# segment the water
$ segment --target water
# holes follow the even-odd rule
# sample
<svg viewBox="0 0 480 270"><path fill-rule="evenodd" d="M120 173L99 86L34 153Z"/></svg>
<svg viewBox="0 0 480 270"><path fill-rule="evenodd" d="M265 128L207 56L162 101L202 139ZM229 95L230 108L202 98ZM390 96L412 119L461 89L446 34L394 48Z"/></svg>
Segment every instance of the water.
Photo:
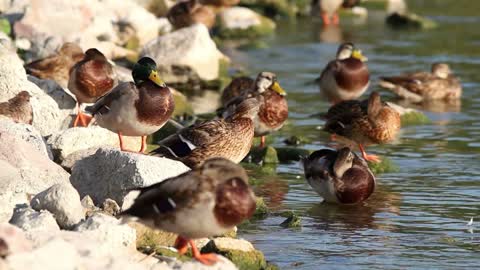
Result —
<svg viewBox="0 0 480 270"><path fill-rule="evenodd" d="M299 20L295 23L280 22L276 36L266 39L269 49L253 49L236 52L232 60L255 74L266 69L277 73L280 83L288 92L290 115L289 125L276 136L274 145L283 146L283 138L300 133L313 141L304 148L315 150L326 146L329 137L316 128L324 123L310 115L327 110L328 104L320 99L318 87L307 83L319 76L320 70L333 56L340 41L353 41L369 59L368 63L374 82L380 75L390 75L412 70L429 69L432 62L439 61L449 62L456 74L461 77L464 88L461 104L447 108L433 107L426 113L434 122L428 125L403 127L398 144L370 147L371 152L387 156L401 168L399 172L379 175L377 188L373 196L364 205L350 206L323 205L305 181L298 163L282 164L277 167L277 175L264 180L257 188L257 192L264 195L276 212L294 209L302 218L302 229L286 229L279 226L283 219L276 214L241 229L240 236L249 240L266 254L267 259L285 269L454 269L467 268L478 269L480 262L480 99L479 83L480 45L479 17L480 1L462 0L409 1L413 9L436 20L441 25L438 29L426 31L394 31L384 26L382 14L373 13L365 24L351 19L343 20L341 29L323 30L318 21L307 19ZM466 225L472 216L474 220L473 228ZM393 97L383 90L384 97Z"/></svg>

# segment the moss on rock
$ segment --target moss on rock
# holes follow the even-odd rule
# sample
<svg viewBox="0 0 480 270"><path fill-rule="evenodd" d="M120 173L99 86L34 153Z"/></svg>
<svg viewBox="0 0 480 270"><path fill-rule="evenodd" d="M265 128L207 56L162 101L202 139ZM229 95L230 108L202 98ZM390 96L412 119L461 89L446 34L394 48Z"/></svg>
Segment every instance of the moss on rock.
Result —
<svg viewBox="0 0 480 270"><path fill-rule="evenodd" d="M270 146L265 146L267 147L256 147L252 148L250 152L251 158L254 163L261 164L278 164L279 162L276 149L274 147Z"/></svg>
<svg viewBox="0 0 480 270"><path fill-rule="evenodd" d="M287 211L289 212L282 213L282 216L287 218L279 225L285 228L299 228L302 226L301 223L301 219L296 213L292 211Z"/></svg>
<svg viewBox="0 0 480 270"><path fill-rule="evenodd" d="M430 124L431 120L422 112L418 111L411 111L401 115L401 120L402 126L421 125Z"/></svg>
<svg viewBox="0 0 480 270"><path fill-rule="evenodd" d="M6 35L10 35L11 33L11 26L9 20L5 18L0 18L0 31L5 33Z"/></svg>
<svg viewBox="0 0 480 270"><path fill-rule="evenodd" d="M303 157L308 157L311 153L311 151L309 150L299 148L289 147L279 147L277 148L276 148L279 161L283 163L286 162L299 161Z"/></svg>
<svg viewBox="0 0 480 270"><path fill-rule="evenodd" d="M275 22L268 18L258 14L260 22L260 24L251 26L246 28L230 28L226 27L221 23L219 22L215 30L217 36L223 39L252 39L260 37L269 35L273 33L276 27Z"/></svg>
<svg viewBox="0 0 480 270"><path fill-rule="evenodd" d="M137 240L136 245L137 243L137 249L142 250L148 250L146 249L156 250L157 247L164 247L174 245L177 235L172 233L166 232L159 230L155 230L137 222L132 222L128 224L128 225L136 230Z"/></svg>
<svg viewBox="0 0 480 270"><path fill-rule="evenodd" d="M369 162L368 163L370 169L375 175L385 173L390 173L397 172L399 171L399 167L393 163L390 159L384 156L381 156L381 162L377 163Z"/></svg>
<svg viewBox="0 0 480 270"><path fill-rule="evenodd" d="M437 27L437 23L434 21L425 17L423 17L414 13L398 14L400 13L393 13L386 18L386 23L390 26L397 29L404 28L428 29L432 29Z"/></svg>
<svg viewBox="0 0 480 270"><path fill-rule="evenodd" d="M262 219L267 217L270 211L263 198L261 197L257 197L256 200L256 209L253 215L253 218L258 219Z"/></svg>

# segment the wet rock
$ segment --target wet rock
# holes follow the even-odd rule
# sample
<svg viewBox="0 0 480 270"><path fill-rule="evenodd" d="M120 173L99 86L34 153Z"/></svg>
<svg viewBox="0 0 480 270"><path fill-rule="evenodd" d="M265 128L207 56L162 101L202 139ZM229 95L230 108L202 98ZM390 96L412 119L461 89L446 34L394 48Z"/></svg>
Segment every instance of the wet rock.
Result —
<svg viewBox="0 0 480 270"><path fill-rule="evenodd" d="M252 148L251 153L252 160L254 163L265 164L275 164L279 163L279 158L278 160L277 152L275 148L271 146L268 146L264 147L256 147Z"/></svg>
<svg viewBox="0 0 480 270"><path fill-rule="evenodd" d="M54 155L55 159L59 162L69 159L70 164L75 161L92 154L92 149L97 149L104 146L119 147L119 140L117 134L98 126L90 126L88 127L79 127L71 128L55 133L49 138L47 142L50 146ZM135 150L140 148L141 141L140 137L129 137L125 136L124 138L125 146L129 149ZM73 154L75 156L68 157Z"/></svg>
<svg viewBox="0 0 480 270"><path fill-rule="evenodd" d="M402 126L417 125L429 124L431 121L424 113L415 109L403 107L394 103L388 102L388 105L394 109L400 114Z"/></svg>
<svg viewBox="0 0 480 270"><path fill-rule="evenodd" d="M399 13L395 12L386 17L386 24L395 29L415 28L416 29L432 29L437 27L436 22L432 20L410 12L403 13Z"/></svg>
<svg viewBox="0 0 480 270"><path fill-rule="evenodd" d="M161 77L168 83L184 83L188 82L189 78L196 75L203 80L212 80L219 77L220 64L220 60L225 57L217 48L214 42L210 37L208 30L204 25L197 24L161 36L145 45L140 56L150 56L156 60Z"/></svg>
<svg viewBox="0 0 480 270"><path fill-rule="evenodd" d="M69 174L30 144L19 138L13 136L7 133L0 133L0 162L2 169L0 173L0 216L3 220L7 219L11 216L14 206L21 203L28 203L27 194L36 194L44 190L57 183L68 183L69 179Z"/></svg>
<svg viewBox="0 0 480 270"><path fill-rule="evenodd" d="M297 214L292 211L288 211L288 212L282 214L283 217L286 217L286 219L279 225L285 228L297 228L301 227L301 219Z"/></svg>
<svg viewBox="0 0 480 270"><path fill-rule="evenodd" d="M306 149L290 147L277 147L276 149L278 158L280 162L285 163L287 162L298 161L303 157L309 156L312 152Z"/></svg>
<svg viewBox="0 0 480 270"><path fill-rule="evenodd" d="M109 198L115 200L119 205L123 205L124 197L133 189L148 186L170 177L176 176L190 169L183 164L183 163L169 159L119 151L115 149L108 149L100 148L95 154L79 161L75 164L72 170L72 175L70 179L73 185L79 192L81 196L90 195L95 203L100 203Z"/></svg>
<svg viewBox="0 0 480 270"><path fill-rule="evenodd" d="M259 219L264 218L268 215L270 211L263 198L261 197L257 197L256 200L256 209L254 213L253 218L255 218Z"/></svg>
<svg viewBox="0 0 480 270"><path fill-rule="evenodd" d="M218 26L216 29L218 35L223 38L235 39L236 38L253 38L270 34L274 32L276 26L273 21L245 7L231 7L222 11L219 15L219 21Z"/></svg>
<svg viewBox="0 0 480 270"><path fill-rule="evenodd" d="M81 221L85 216L84 209L81 204L79 195L75 188L69 183L64 183L60 184L56 184L36 195L31 201L31 207L37 211L46 210L53 214L60 227L64 229L70 229Z"/></svg>
<svg viewBox="0 0 480 270"><path fill-rule="evenodd" d="M25 205L24 206L16 207L12 216L9 222L14 225L29 233L33 233L50 232L60 231L60 228L52 214L50 212L42 210L43 211L36 211L29 207Z"/></svg>
<svg viewBox="0 0 480 270"><path fill-rule="evenodd" d="M104 212L112 216L116 216L120 211L121 210L119 205L114 200L110 199L107 199L103 202L102 207L103 212Z"/></svg>
<svg viewBox="0 0 480 270"><path fill-rule="evenodd" d="M209 252L214 252L223 256L224 256L233 262L239 269L244 270L265 269L267 265L266 261L262 252L255 249L251 243L245 240L241 239L226 238L222 237L223 238L216 238L210 241L206 246L202 248L202 252L208 253Z"/></svg>
<svg viewBox="0 0 480 270"><path fill-rule="evenodd" d="M387 157L383 156L381 156L381 162L377 163L372 162L368 162L369 167L373 174L376 175L384 173L391 173L398 172L399 168L392 160Z"/></svg>
<svg viewBox="0 0 480 270"><path fill-rule="evenodd" d="M50 150L47 146L45 141L41 135L33 126L26 124L20 123L16 123L12 120L8 118L0 118L0 133L7 133L17 138L20 138L29 143L37 150L44 155L53 160L53 156Z"/></svg>
<svg viewBox="0 0 480 270"><path fill-rule="evenodd" d="M22 253L30 251L32 249L32 245L30 241L26 237L23 231L16 227L10 224L6 223L0 223L0 256L3 257L14 254L18 253Z"/></svg>

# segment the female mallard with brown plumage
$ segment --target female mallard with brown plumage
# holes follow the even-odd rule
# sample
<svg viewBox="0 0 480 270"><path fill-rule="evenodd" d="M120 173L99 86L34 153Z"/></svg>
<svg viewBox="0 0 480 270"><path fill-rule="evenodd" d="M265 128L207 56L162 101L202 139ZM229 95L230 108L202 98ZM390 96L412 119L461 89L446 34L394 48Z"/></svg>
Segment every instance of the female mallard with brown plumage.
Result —
<svg viewBox="0 0 480 270"><path fill-rule="evenodd" d="M170 90L163 81L159 78L155 61L148 57L142 57L134 66L132 72L134 82L124 82L120 84L98 100L94 105L86 108L95 118L99 125L112 131L118 133L121 151L127 151L123 144L122 135L129 136L142 136L142 141L141 148L139 152L143 153L146 148L146 136L158 130L168 121L174 110L174 101Z"/></svg>
<svg viewBox="0 0 480 270"><path fill-rule="evenodd" d="M324 130L333 134L341 140L343 139L358 144L360 150L364 159L373 162L379 162L380 160L376 155L367 155L364 147L371 144L383 144L393 141L398 135L401 125L400 116L398 112L382 101L380 95L376 92L372 92L368 100L360 101L354 100L344 101L332 106L325 115L326 122L324 126Z"/></svg>
<svg viewBox="0 0 480 270"><path fill-rule="evenodd" d="M240 76L242 77L233 78L231 82L226 86L222 93L221 100L222 106L227 106L229 102L238 97L241 96L247 91L254 88L255 84L255 80L247 76Z"/></svg>
<svg viewBox="0 0 480 270"><path fill-rule="evenodd" d="M253 87L243 89L238 96L232 99L224 105L226 109L226 113L234 109L236 105L244 99L253 97L258 99L260 104L260 108L257 116L254 120L255 126L255 137L261 137L261 147L264 147L265 143L265 136L270 133L279 129L282 128L288 117L288 105L285 97L287 93L281 87L277 80L276 75L270 72L261 72L257 77L253 84ZM232 92L237 91L240 87L233 85L236 81L234 80L224 91L222 96L235 96ZM249 84L243 78L241 82L245 82L245 86Z"/></svg>
<svg viewBox="0 0 480 270"><path fill-rule="evenodd" d="M344 43L337 49L336 59L328 63L317 80L319 84L321 92L328 100L334 104L346 100L351 100L359 98L368 88L369 84L369 71L367 65L365 64L366 58L361 53L352 43Z"/></svg>
<svg viewBox="0 0 480 270"><path fill-rule="evenodd" d="M194 258L204 264L211 265L218 261L218 257L214 254L200 254L192 239L204 238L223 234L231 230L234 226L251 217L255 210L255 197L248 183L248 176L242 167L226 159L220 158L214 158L206 161L202 166L175 177L163 181L152 186L140 189L141 193L135 200L134 204L122 214L139 218L139 221L150 227L178 234L175 247L180 255L185 254L190 244Z"/></svg>
<svg viewBox="0 0 480 270"><path fill-rule="evenodd" d="M84 58L73 66L70 72L70 76L68 85L68 89L76 96L77 102L77 115L73 125L75 128L78 124L79 121L82 126L87 126L91 118L81 112L80 107L82 103L92 103L112 89L117 82L115 73L112 65L104 55L96 49L92 48L86 51Z"/></svg>
<svg viewBox="0 0 480 270"><path fill-rule="evenodd" d="M254 97L243 101L237 106L235 111L223 118L210 120L187 127L159 142L160 147L150 153L155 156L163 156L181 161L188 166L193 168L202 164L205 160L215 157L222 157L238 163L248 154L252 144L254 133L253 119L257 115L259 108L258 102Z"/></svg>
<svg viewBox="0 0 480 270"><path fill-rule="evenodd" d="M420 102L432 100L451 100L460 99L462 92L462 87L460 81L452 72L448 64L444 63L434 63L431 68L431 72L420 72L410 73L398 76L388 77L381 77L380 86L393 92L401 98L417 103Z"/></svg>
<svg viewBox="0 0 480 270"><path fill-rule="evenodd" d="M27 73L41 79L50 79L55 81L65 89L68 85L70 70L74 65L84 57L83 51L77 44L68 42L63 44L56 54L49 56L45 58L34 61L25 65Z"/></svg>
<svg viewBox="0 0 480 270"><path fill-rule="evenodd" d="M33 110L30 101L31 95L26 91L21 91L12 98L5 102L0 102L0 115L5 116L10 118L17 123L32 124L33 120Z"/></svg>
<svg viewBox="0 0 480 270"><path fill-rule="evenodd" d="M199 23L204 24L207 28L211 29L215 23L216 15L212 8L208 6L203 5L197 0L187 0L185 1L181 1L176 4L170 8L168 12L167 17L171 24L176 28L180 28L187 27L194 24Z"/></svg>
<svg viewBox="0 0 480 270"><path fill-rule="evenodd" d="M303 160L304 170L306 179L309 184L325 201L334 203L349 204L359 203L367 199L374 191L376 182L375 177L369 168L367 163L353 152L347 146L337 151L326 149L316 151Z"/></svg>

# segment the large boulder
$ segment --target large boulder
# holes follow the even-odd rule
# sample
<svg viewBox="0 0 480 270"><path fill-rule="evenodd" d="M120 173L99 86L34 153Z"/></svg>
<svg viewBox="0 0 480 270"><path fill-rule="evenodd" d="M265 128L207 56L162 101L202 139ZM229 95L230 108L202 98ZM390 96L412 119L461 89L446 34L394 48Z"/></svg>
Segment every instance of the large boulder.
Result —
<svg viewBox="0 0 480 270"><path fill-rule="evenodd" d="M97 205L110 198L116 201L119 205L123 205L124 197L133 189L148 186L159 182L167 178L178 175L189 170L183 163L165 158L162 158L126 152L122 152L116 149L108 149L100 148L95 154L77 162L72 169L71 182L75 188L79 191L81 197L89 195Z"/></svg>
<svg viewBox="0 0 480 270"><path fill-rule="evenodd" d="M53 156L49 148L48 149L44 139L41 135L33 126L26 124L20 123L16 123L12 120L8 118L0 118L0 133L8 133L15 137L20 138L31 144L34 148L38 150L38 151L53 160Z"/></svg>
<svg viewBox="0 0 480 270"><path fill-rule="evenodd" d="M271 34L274 32L276 25L272 20L261 15L245 7L231 7L224 10L219 14L218 25L216 29L219 36L225 38L254 38L260 36Z"/></svg>
<svg viewBox="0 0 480 270"><path fill-rule="evenodd" d="M61 129L65 118L69 117L70 110L61 110L55 100L34 84L27 80L27 76L21 60L16 53L4 50L0 50L0 103L13 97L19 92L24 90L29 92L32 97L30 100L33 110L33 121L32 125L44 136L47 136Z"/></svg>
<svg viewBox="0 0 480 270"><path fill-rule="evenodd" d="M80 196L74 187L69 183L63 183L61 184L56 184L36 195L31 201L32 208L38 211L42 210L46 210L53 214L60 227L64 229L70 229L81 221L85 216L85 212L80 200Z"/></svg>
<svg viewBox="0 0 480 270"><path fill-rule="evenodd" d="M0 170L0 221L5 221L9 219L16 204L23 203L28 203L28 194L36 194L44 190L57 183L68 183L69 179L69 174L30 144L22 139L7 133L0 133L0 163L2 170Z"/></svg>
<svg viewBox="0 0 480 270"><path fill-rule="evenodd" d="M185 75L185 73L193 73L203 80L211 80L219 78L220 64L220 60L226 58L217 48L214 42L211 38L207 28L201 24L196 24L158 37L146 44L141 53L141 56L148 56L155 59L162 77L166 82L173 83L186 83L193 75Z"/></svg>

